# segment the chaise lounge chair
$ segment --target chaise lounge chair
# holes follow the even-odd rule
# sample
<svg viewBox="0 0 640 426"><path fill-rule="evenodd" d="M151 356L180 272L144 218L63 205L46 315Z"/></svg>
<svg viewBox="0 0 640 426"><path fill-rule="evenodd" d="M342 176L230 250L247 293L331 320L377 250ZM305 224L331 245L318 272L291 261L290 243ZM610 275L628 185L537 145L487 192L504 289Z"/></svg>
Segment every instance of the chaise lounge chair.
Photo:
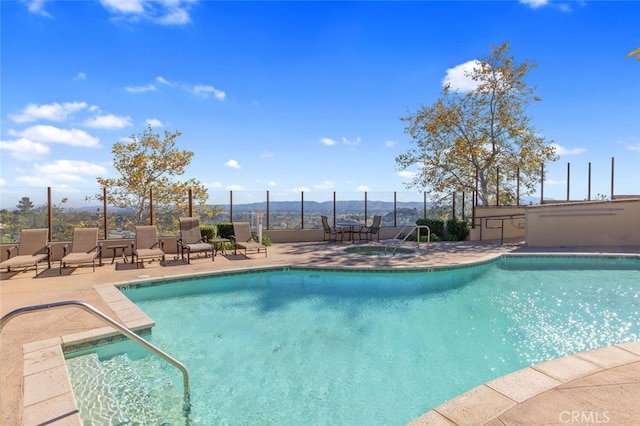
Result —
<svg viewBox="0 0 640 426"><path fill-rule="evenodd" d="M344 238L344 232L342 228L330 226L328 222L328 217L323 215L321 217L323 228L323 241L326 241L328 235L328 241L330 242L332 237L336 241L339 234L342 242Z"/></svg>
<svg viewBox="0 0 640 426"><path fill-rule="evenodd" d="M21 232L19 243L7 249L8 259L0 263L0 269L6 268L8 273L14 267L22 267L26 268L35 265L36 275L38 274L38 264L46 259L49 267L51 266L50 249L48 242L48 228L41 228L39 229L23 229ZM16 256L11 257L14 251Z"/></svg>
<svg viewBox="0 0 640 426"><path fill-rule="evenodd" d="M180 237L177 242L177 252L181 254L181 257L184 262L185 250L187 254L187 263L190 263L190 257L191 253L201 252L205 252L205 257L207 256L207 252L211 252L212 262L214 259L214 246L207 242L207 237L201 234L199 222L198 218L187 217L179 218L180 222Z"/></svg>
<svg viewBox="0 0 640 426"><path fill-rule="evenodd" d="M132 263L136 263L136 267L146 259L160 258L160 264L164 265L165 260L164 241L157 238L157 227L154 225L144 225L142 226L136 226L136 232L135 241L132 245Z"/></svg>
<svg viewBox="0 0 640 426"><path fill-rule="evenodd" d="M65 266L71 264L79 265L91 263L93 267L93 272L95 272L96 258L99 257L99 265L102 266L102 248L98 241L98 228L74 228L73 238L70 248L68 244L63 248L63 256L60 262L60 275Z"/></svg>
<svg viewBox="0 0 640 426"><path fill-rule="evenodd" d="M254 251L259 254L263 249L266 257L267 255L267 246L253 240L253 236L251 232L250 224L247 222L233 222L234 234L231 238L232 238L234 245L234 254L237 254L237 249L244 249L244 256L247 257L247 251Z"/></svg>
<svg viewBox="0 0 640 426"><path fill-rule="evenodd" d="M365 240L369 240L369 241L373 239L373 235L377 235L377 241L380 242L380 237L379 233L382 216L378 215L375 215L371 225L362 227L359 231L359 239L362 239L362 235L365 235Z"/></svg>

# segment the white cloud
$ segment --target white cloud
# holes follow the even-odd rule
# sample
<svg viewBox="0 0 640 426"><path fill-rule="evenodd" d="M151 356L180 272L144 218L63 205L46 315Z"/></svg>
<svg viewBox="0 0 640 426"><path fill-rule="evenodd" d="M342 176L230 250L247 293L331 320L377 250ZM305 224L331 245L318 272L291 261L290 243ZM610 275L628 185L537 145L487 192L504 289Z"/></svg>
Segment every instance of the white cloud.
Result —
<svg viewBox="0 0 640 426"><path fill-rule="evenodd" d="M106 129L119 129L131 126L131 117L121 117L111 114L106 115L102 115L89 119L84 122L84 125L88 127Z"/></svg>
<svg viewBox="0 0 640 426"><path fill-rule="evenodd" d="M77 80L86 80L87 76L87 74L83 72L79 72L76 77Z"/></svg>
<svg viewBox="0 0 640 426"><path fill-rule="evenodd" d="M277 182L273 181L269 181L268 184L269 186L273 187L278 186Z"/></svg>
<svg viewBox="0 0 640 426"><path fill-rule="evenodd" d="M31 171L20 171L24 174L14 179L24 185L36 187L50 186L60 189L65 189L67 194L74 189L65 183L76 185L79 183L95 183L95 177L106 173L106 168L101 165L90 163L85 161L65 160L58 160L52 163L36 164Z"/></svg>
<svg viewBox="0 0 640 426"><path fill-rule="evenodd" d="M77 111L87 108L87 103L83 102L66 102L62 104L56 103L44 105L29 104L19 114L9 114L9 116L14 122L21 123L30 122L40 120L45 120L57 122L61 122L66 120L68 116Z"/></svg>
<svg viewBox="0 0 640 426"><path fill-rule="evenodd" d="M190 22L190 17L188 12L185 8L176 7L174 8L170 8L166 14L158 19L157 22L164 25L182 25L186 24Z"/></svg>
<svg viewBox="0 0 640 426"><path fill-rule="evenodd" d="M49 176L29 176L25 175L16 178L15 180L20 183L26 186L35 187L44 187L53 186Z"/></svg>
<svg viewBox="0 0 640 426"><path fill-rule="evenodd" d="M2 178L0 178L0 186L5 186L8 182L8 181Z"/></svg>
<svg viewBox="0 0 640 426"><path fill-rule="evenodd" d="M144 5L146 0L100 0L100 3L108 10L115 13L132 14L142 14L145 10Z"/></svg>
<svg viewBox="0 0 640 426"><path fill-rule="evenodd" d="M241 185L233 184L231 185L227 185L225 188L228 190L233 190L240 191L244 190L244 187Z"/></svg>
<svg viewBox="0 0 640 426"><path fill-rule="evenodd" d="M443 86L450 84L451 89L463 92L472 91L476 89L479 83L475 81L468 75L473 71L473 69L480 66L480 62L474 59L449 69L447 69L445 77L442 82Z"/></svg>
<svg viewBox="0 0 640 426"><path fill-rule="evenodd" d="M400 171L398 172L398 176L405 178L413 178L416 176L416 172L414 172L403 170L405 171Z"/></svg>
<svg viewBox="0 0 640 426"><path fill-rule="evenodd" d="M556 149L556 154L561 156L564 155L577 155L586 152L586 149L582 148L574 148L570 149L565 147L558 144L553 144L553 145Z"/></svg>
<svg viewBox="0 0 640 426"><path fill-rule="evenodd" d="M548 4L550 0L519 0L520 3L523 4L527 5L535 9L536 8L544 6Z"/></svg>
<svg viewBox="0 0 640 426"><path fill-rule="evenodd" d="M235 160L233 159L229 159L225 164L225 166L233 168L235 168L239 169L240 167L239 163Z"/></svg>
<svg viewBox="0 0 640 426"><path fill-rule="evenodd" d="M262 152L260 156L262 158L268 158L273 157L276 155L272 152L270 152L265 150L265 151Z"/></svg>
<svg viewBox="0 0 640 426"><path fill-rule="evenodd" d="M332 146L336 144L336 141L330 138L328 138L324 137L326 138L321 138L320 143L321 143L327 146Z"/></svg>
<svg viewBox="0 0 640 426"><path fill-rule="evenodd" d="M196 2L196 0L100 0L101 4L110 12L117 15L120 18L128 19L133 22L145 19L161 25L183 25L191 22L189 11L190 5Z"/></svg>
<svg viewBox="0 0 640 426"><path fill-rule="evenodd" d="M149 85L143 86L129 86L125 87L125 91L132 93L142 93L150 91L156 91L157 89L154 85L150 84Z"/></svg>
<svg viewBox="0 0 640 426"><path fill-rule="evenodd" d="M170 86L171 86L175 85L172 83L160 76L158 76L157 78L156 76L156 81L162 84Z"/></svg>
<svg viewBox="0 0 640 426"><path fill-rule="evenodd" d="M193 87L192 92L198 96L202 97L207 98L212 94L217 98L215 99L224 100L227 94L223 91L219 90L212 86L197 85Z"/></svg>
<svg viewBox="0 0 640 426"><path fill-rule="evenodd" d="M300 187L292 188L291 192L308 192L310 191L308 187L305 187L304 186Z"/></svg>
<svg viewBox="0 0 640 426"><path fill-rule="evenodd" d="M215 182L205 183L205 187L206 186L210 188L218 189L223 188L223 184L218 181Z"/></svg>
<svg viewBox="0 0 640 426"><path fill-rule="evenodd" d="M344 145L352 146L359 145L361 142L361 138L359 137L352 141L344 137L343 136L342 141Z"/></svg>
<svg viewBox="0 0 640 426"><path fill-rule="evenodd" d="M44 8L45 3L49 0L26 0L25 2L27 5L28 11L31 13L38 14L42 16L50 17L50 15Z"/></svg>
<svg viewBox="0 0 640 426"><path fill-rule="evenodd" d="M545 184L552 186L563 185L567 184L566 183L566 181L560 180L560 181L552 179L547 179L546 181L545 179Z"/></svg>
<svg viewBox="0 0 640 426"><path fill-rule="evenodd" d="M625 148L628 150L633 151L640 151L640 142L639 144L633 145L629 145Z"/></svg>
<svg viewBox="0 0 640 426"><path fill-rule="evenodd" d="M90 135L82 130L75 129L67 130L48 125L36 125L19 132L13 130L9 130L9 134L13 136L20 136L36 142L49 143L60 143L73 146L92 147L99 147L99 139Z"/></svg>
<svg viewBox="0 0 640 426"><path fill-rule="evenodd" d="M325 181L321 183L314 185L314 188L317 189L323 190L330 189L334 187L334 182L330 181Z"/></svg>
<svg viewBox="0 0 640 426"><path fill-rule="evenodd" d="M50 148L43 144L42 143L34 142L27 138L20 138L14 141L0 141L0 149L8 152L10 156L17 159L26 161L33 160L38 157L44 156L50 152Z"/></svg>
<svg viewBox="0 0 640 426"><path fill-rule="evenodd" d="M43 175L56 176L58 180L68 180L72 181L83 180L79 175L85 175L90 177L94 177L106 173L105 167L83 161L65 160L58 160L53 163L35 165L34 169L38 175Z"/></svg>
<svg viewBox="0 0 640 426"><path fill-rule="evenodd" d="M159 120L154 118L152 119L148 119L146 120L146 124L151 126L152 127L162 127L163 125L163 123Z"/></svg>
<svg viewBox="0 0 640 426"><path fill-rule="evenodd" d="M203 98L208 98L213 95L217 99L223 101L226 97L226 92L218 89L211 85L193 85L188 83L176 82L172 82L159 75L155 80L158 83L170 87L175 87L187 92ZM158 90L152 83L146 86L127 87L127 90L131 92L135 91L140 92L150 90Z"/></svg>
<svg viewBox="0 0 640 426"><path fill-rule="evenodd" d="M388 148L394 147L397 143L398 142L391 140L389 140L384 143L386 147L390 147Z"/></svg>
<svg viewBox="0 0 640 426"><path fill-rule="evenodd" d="M356 187L356 191L368 191L371 189L368 186L364 185L360 185Z"/></svg>

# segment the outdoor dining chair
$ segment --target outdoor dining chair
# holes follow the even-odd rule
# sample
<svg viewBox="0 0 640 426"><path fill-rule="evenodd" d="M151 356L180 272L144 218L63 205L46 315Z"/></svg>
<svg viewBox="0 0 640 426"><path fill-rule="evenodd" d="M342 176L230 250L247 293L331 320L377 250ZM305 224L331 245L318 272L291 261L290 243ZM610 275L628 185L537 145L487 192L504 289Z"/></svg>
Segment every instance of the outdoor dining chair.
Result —
<svg viewBox="0 0 640 426"><path fill-rule="evenodd" d="M379 235L381 221L382 217L381 215L375 215L371 225L362 227L359 231L359 236L360 240L364 234L366 240L372 241L374 235L376 235L378 243L380 240L380 233Z"/></svg>

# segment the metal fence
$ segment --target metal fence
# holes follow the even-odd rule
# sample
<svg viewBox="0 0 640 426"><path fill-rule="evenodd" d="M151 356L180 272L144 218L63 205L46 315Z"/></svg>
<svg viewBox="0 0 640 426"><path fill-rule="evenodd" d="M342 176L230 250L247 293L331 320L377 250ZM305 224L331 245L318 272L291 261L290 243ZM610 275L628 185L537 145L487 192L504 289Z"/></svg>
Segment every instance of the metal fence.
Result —
<svg viewBox="0 0 640 426"><path fill-rule="evenodd" d="M153 193L149 193L144 223L138 223L132 212L107 203L108 188L95 187L91 188L14 187L2 186L2 204L0 211L0 243L15 242L22 228L48 228L50 241L69 241L75 227L99 227L103 239L130 238L134 236L135 226L141 224L156 224L162 235L177 235L179 231L179 216L198 216L202 225L247 221L255 226L258 214L263 214L263 225L266 230L293 230L322 228L320 216L325 214L333 222L349 219L369 223L374 215L382 215L382 226L400 226L414 222L419 218L447 219L456 218L467 221L474 227L475 206L479 204L475 192L453 192L436 203L426 192L413 191L373 192L328 192L224 191L210 191L206 205L194 205L190 190L184 194L183 201L169 213L155 212ZM494 197L496 205L509 205L501 201L501 186L515 188L515 196L511 205L539 204L530 198L523 201L520 196L518 177L514 181L501 183L497 179ZM598 199L623 197L614 195L614 158L611 158L610 196L598 194ZM567 163L567 200L553 200L553 202L571 202L571 166ZM591 163L588 164L587 195L579 201L591 200ZM549 202L545 197L544 178L540 183L540 204ZM8 206L8 199L16 203ZM543 167L540 175L546 176Z"/></svg>

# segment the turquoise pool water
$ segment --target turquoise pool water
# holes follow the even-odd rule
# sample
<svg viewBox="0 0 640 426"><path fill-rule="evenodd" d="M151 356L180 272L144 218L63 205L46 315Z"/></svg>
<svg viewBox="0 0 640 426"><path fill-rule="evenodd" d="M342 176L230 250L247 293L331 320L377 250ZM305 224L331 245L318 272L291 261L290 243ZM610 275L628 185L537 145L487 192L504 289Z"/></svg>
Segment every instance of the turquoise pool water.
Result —
<svg viewBox="0 0 640 426"><path fill-rule="evenodd" d="M336 424L401 425L441 403L484 382L526 366L579 351L638 339L640 332L640 261L634 259L554 258L504 259L492 263L459 269L427 272L326 272L314 270L290 270L218 276L127 289L124 293L156 321L151 341L186 364L191 373L193 410L189 424ZM134 362L145 364L150 375L172 369L153 357L144 357ZM181 397L181 377L176 373L174 394Z"/></svg>

